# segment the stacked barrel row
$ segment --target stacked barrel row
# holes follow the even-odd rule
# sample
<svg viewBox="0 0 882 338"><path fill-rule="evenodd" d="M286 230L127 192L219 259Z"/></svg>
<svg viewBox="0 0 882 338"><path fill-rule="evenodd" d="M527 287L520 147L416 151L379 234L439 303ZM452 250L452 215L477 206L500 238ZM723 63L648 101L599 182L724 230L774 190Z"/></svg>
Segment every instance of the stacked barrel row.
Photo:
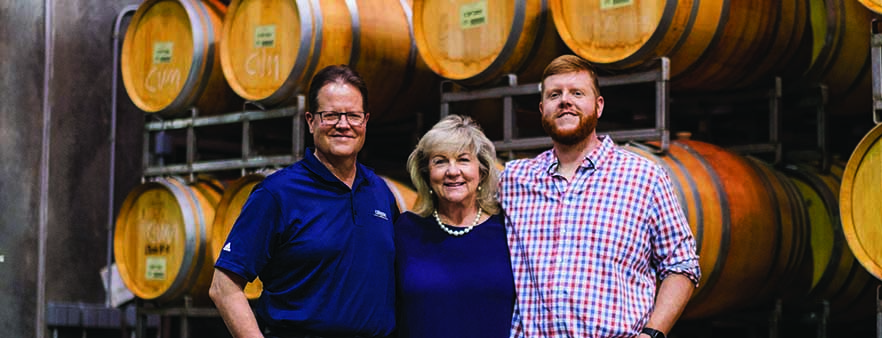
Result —
<svg viewBox="0 0 882 338"><path fill-rule="evenodd" d="M427 0L414 2L403 0L233 0L228 8L216 0L147 0L141 5L132 20L124 40L121 60L124 84L133 102L145 112L178 115L193 106L205 113L239 110L242 98L269 107L289 104L296 94L304 93L313 73L328 64L352 64L367 80L375 119L394 119L420 101L437 94L432 91L438 76L469 86L483 86L511 73L521 76L521 83L537 81L546 62L563 53L575 53L608 70L623 73L646 66L662 55L670 58L673 88L683 90L726 90L754 85L778 76L803 82L824 82L830 89L831 97L845 103L859 101L869 108L869 24L875 14L854 0L779 0L710 1L644 0L516 0Z"/></svg>
<svg viewBox="0 0 882 338"><path fill-rule="evenodd" d="M126 198L117 217L114 238L114 255L124 284L138 298L164 304L178 302L186 296L199 303L206 303L214 263L222 249L226 238L253 188L272 171L262 171L243 176L226 184L210 178L200 177L191 182L179 177L156 178L133 189ZM416 193L405 185L384 177L387 184L395 195L399 210L409 210L416 201ZM245 286L246 296L251 299L257 298L263 289L259 279Z"/></svg>
<svg viewBox="0 0 882 338"><path fill-rule="evenodd" d="M410 1L401 0L363 0L355 1L333 0L233 0L228 8L217 0L147 0L141 4L132 19L123 42L121 64L123 81L130 98L144 112L179 117L192 107L198 108L201 114L213 114L241 110L244 99L266 107L286 106L296 102L296 94L305 94L309 82L316 71L331 64L350 64L365 78L370 94L370 106L374 119L393 119L392 112L408 107L419 96L410 94L428 91L438 78L422 63L413 43Z"/></svg>
<svg viewBox="0 0 882 338"><path fill-rule="evenodd" d="M834 320L865 318L873 314L876 279L861 266L847 245L839 215L839 193L842 167L834 165L828 173L811 166L795 165L778 169L753 158L743 157L711 144L688 140L672 141L669 152L659 153L655 144L625 146L631 151L656 162L668 172L697 242L702 278L684 313L683 318L703 318L760 308L771 309L776 299L782 300L786 306L806 310L817 306L817 302L829 301Z"/></svg>

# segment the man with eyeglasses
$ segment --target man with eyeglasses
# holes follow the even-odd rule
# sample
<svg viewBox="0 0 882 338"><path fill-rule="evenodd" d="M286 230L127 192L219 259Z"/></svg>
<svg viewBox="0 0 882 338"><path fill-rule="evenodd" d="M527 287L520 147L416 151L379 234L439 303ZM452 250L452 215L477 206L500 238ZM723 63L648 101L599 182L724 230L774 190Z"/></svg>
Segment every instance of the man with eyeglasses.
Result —
<svg viewBox="0 0 882 338"><path fill-rule="evenodd" d="M383 180L356 160L364 142L369 113L365 112L368 104L365 82L349 67L342 65L325 67L313 77L308 94L308 111L305 115L316 148L308 148L302 160L269 176L255 187L229 235L217 262L210 294L233 337L319 338L324 337L386 337L391 335L395 327L393 223L400 214L393 195ZM259 275L264 287L253 314L244 292L244 286Z"/></svg>

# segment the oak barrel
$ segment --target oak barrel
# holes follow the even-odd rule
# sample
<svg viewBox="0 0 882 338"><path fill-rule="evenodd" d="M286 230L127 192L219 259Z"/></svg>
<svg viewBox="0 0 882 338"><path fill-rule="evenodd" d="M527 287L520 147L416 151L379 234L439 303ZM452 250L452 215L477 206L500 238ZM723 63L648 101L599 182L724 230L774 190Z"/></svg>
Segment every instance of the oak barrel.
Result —
<svg viewBox="0 0 882 338"><path fill-rule="evenodd" d="M430 69L440 76L467 86L483 85L502 79L505 74L517 74L521 83L536 82L540 80L543 69L553 58L565 52L566 48L555 29L544 1L517 0L513 1L493 0L476 1L472 0L426 0L414 2L414 31L417 48Z"/></svg>
<svg viewBox="0 0 882 338"><path fill-rule="evenodd" d="M723 3L723 13L720 22L709 22L710 26L716 28L713 39L701 56L681 71L672 76L672 84L676 89L708 91L741 88L751 86L766 80L771 84L771 79L777 75L799 76L804 69L796 68L806 64L793 61L802 47L800 43L808 32L805 28L808 10L804 0L769 1L765 0L745 0L743 1L718 1L714 3ZM671 56L672 63L676 62L676 56Z"/></svg>
<svg viewBox="0 0 882 338"><path fill-rule="evenodd" d="M413 188L398 181L385 176L381 176L395 197L396 203L400 212L407 211L413 209L415 203L417 198L417 193Z"/></svg>
<svg viewBox="0 0 882 338"><path fill-rule="evenodd" d="M592 62L608 68L623 69L639 66L661 56L668 56L671 60L672 75L676 75L701 55L715 36L726 8L724 1L649 1L551 0L549 6L557 29L562 39L573 52Z"/></svg>
<svg viewBox="0 0 882 338"><path fill-rule="evenodd" d="M768 283L775 283L768 279L773 268L782 264L778 259L781 235L777 228L778 210L768 207L776 204L765 182L771 176L764 176L745 158L713 145L697 141L679 140L671 143L668 153L659 154L653 149L640 145L631 145L626 148L657 163L664 168L672 180L676 193L696 239L702 276L698 287L684 311L683 318L695 318L710 317L756 304Z"/></svg>
<svg viewBox="0 0 882 338"><path fill-rule="evenodd" d="M807 80L825 84L828 88L831 105L837 114L861 114L871 109L872 97L871 89L870 24L875 15L856 1L848 0L810 0L810 24L812 33L811 48L811 62L805 76Z"/></svg>
<svg viewBox="0 0 882 338"><path fill-rule="evenodd" d="M218 204L211 232L210 246L213 262L217 260L226 242L227 237L254 187L272 172L270 171L262 171L243 176L237 179L227 186ZM263 285L259 278L247 284L244 290L245 294L248 299L258 299L263 289Z"/></svg>
<svg viewBox="0 0 882 338"><path fill-rule="evenodd" d="M805 299L809 301L827 301L830 305L830 310L836 319L843 320L854 319L858 317L835 317L835 315L852 308L851 305L857 302L868 286L874 279L858 262L847 244L840 218L839 197L842 173L842 166L834 164L827 173L806 165L796 165L788 166L786 173L796 185L808 212L811 244L808 250L808 256L803 263L811 270L811 287ZM864 315L873 313L871 307Z"/></svg>
<svg viewBox="0 0 882 338"><path fill-rule="evenodd" d="M882 14L882 1L878 0L857 0L868 9L878 14Z"/></svg>
<svg viewBox="0 0 882 338"><path fill-rule="evenodd" d="M208 247L208 242L217 204L221 196L219 182L199 179L196 183L188 183L180 177L161 178L139 185L128 194L117 217L114 236L114 254L122 280L131 292L139 298L164 303L175 301L187 296L198 302L208 300L208 291L213 271L213 260Z"/></svg>
<svg viewBox="0 0 882 338"><path fill-rule="evenodd" d="M874 276L878 279L882 279L882 211L880 207L882 200L882 146L879 141L882 136L882 125L877 125L861 140L852 154L844 170L839 198L843 232L850 248L857 260Z"/></svg>
<svg viewBox="0 0 882 338"><path fill-rule="evenodd" d="M222 18L227 8L217 0L147 0L140 5L132 18L124 37L121 54L121 74L126 91L135 105L144 112L172 116L187 114L188 109L194 107L199 109L200 114L206 115L230 111L240 108L241 101L226 83L214 45L220 38Z"/></svg>
<svg viewBox="0 0 882 338"><path fill-rule="evenodd" d="M412 83L432 74L419 59L412 37L411 8L408 0L370 0L348 1L321 0L303 1L277 0L266 1L254 0L233 0L224 21L220 52L224 75L236 93L247 100L258 102L266 107L293 104L297 94L306 94L310 80L317 71L329 65L348 64L364 78L368 86L370 107L365 107L372 114L372 121L382 117L399 98L399 94L408 90Z"/></svg>

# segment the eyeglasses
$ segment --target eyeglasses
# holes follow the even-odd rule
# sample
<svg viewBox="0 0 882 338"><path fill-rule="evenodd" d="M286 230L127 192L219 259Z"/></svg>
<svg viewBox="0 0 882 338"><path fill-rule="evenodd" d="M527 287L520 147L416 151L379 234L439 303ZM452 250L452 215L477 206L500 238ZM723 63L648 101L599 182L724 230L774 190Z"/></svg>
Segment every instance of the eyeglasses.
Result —
<svg viewBox="0 0 882 338"><path fill-rule="evenodd" d="M336 125L341 120L341 116L346 116L346 119L349 125L354 126L359 126L363 124L366 120L366 113L362 112L344 112L326 111L316 112L320 117L322 124L327 125Z"/></svg>

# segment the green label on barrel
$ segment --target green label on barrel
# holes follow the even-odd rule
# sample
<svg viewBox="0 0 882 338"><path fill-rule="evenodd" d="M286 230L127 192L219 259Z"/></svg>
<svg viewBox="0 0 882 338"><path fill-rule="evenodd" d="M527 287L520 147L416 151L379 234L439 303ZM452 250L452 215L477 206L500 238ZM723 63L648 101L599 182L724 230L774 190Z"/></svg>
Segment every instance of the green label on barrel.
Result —
<svg viewBox="0 0 882 338"><path fill-rule="evenodd" d="M459 10L460 18L460 24L462 29L473 28L487 24L487 1L481 1L476 3L462 5Z"/></svg>
<svg viewBox="0 0 882 338"><path fill-rule="evenodd" d="M255 40L255 47L259 48L264 47L274 47L276 38L276 25L264 25L262 26L257 26L255 29L254 42Z"/></svg>
<svg viewBox="0 0 882 338"><path fill-rule="evenodd" d="M153 47L153 64L165 64L170 63L172 58L173 42L154 42Z"/></svg>
<svg viewBox="0 0 882 338"><path fill-rule="evenodd" d="M145 280L159 281L167 279L167 261L165 257L159 256L146 256L145 273Z"/></svg>
<svg viewBox="0 0 882 338"><path fill-rule="evenodd" d="M634 1L635 0L601 0L601 9L608 9L621 7L633 5Z"/></svg>

